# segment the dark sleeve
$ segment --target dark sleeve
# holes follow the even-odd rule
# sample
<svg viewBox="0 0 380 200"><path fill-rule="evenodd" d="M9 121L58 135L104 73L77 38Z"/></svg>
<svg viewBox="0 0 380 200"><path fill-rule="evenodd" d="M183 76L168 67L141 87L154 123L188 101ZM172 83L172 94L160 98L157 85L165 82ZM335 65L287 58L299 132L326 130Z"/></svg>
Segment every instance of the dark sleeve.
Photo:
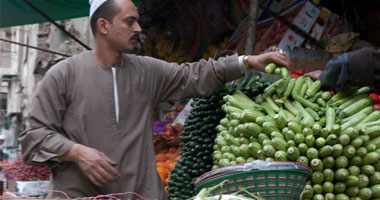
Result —
<svg viewBox="0 0 380 200"><path fill-rule="evenodd" d="M320 77L319 77L322 84L322 88L327 89L335 89L339 91L349 85L349 72L348 65L347 54L344 54L335 59L330 60L326 65L326 69L321 73Z"/></svg>
<svg viewBox="0 0 380 200"><path fill-rule="evenodd" d="M71 81L69 80L68 71L70 65L68 61L62 61L50 69L43 79L38 85L33 98L28 118L29 128L21 134L19 138L22 146L22 153L25 163L32 165L47 165L52 168L59 165L59 163L51 160L65 153L71 149L74 143L65 136L62 126L63 117L66 110L68 92Z"/></svg>
<svg viewBox="0 0 380 200"><path fill-rule="evenodd" d="M348 59L348 65L350 73L350 81L353 86L363 86L368 85L373 87L373 89L380 90L380 49L370 48L365 48L360 50L347 53Z"/></svg>
<svg viewBox="0 0 380 200"><path fill-rule="evenodd" d="M380 50L376 50L375 48L365 48L360 50L342 54L342 55L335 59L330 60L326 65L326 69L321 73L320 78L322 85L323 89L333 89L340 90L348 86L371 86L372 90L379 91L380 89Z"/></svg>

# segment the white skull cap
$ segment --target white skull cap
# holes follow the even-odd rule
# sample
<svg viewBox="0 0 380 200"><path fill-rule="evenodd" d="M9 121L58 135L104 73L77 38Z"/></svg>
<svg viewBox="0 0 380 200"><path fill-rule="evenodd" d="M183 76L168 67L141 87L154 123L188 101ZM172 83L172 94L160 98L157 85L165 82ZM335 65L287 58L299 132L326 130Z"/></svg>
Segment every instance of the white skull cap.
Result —
<svg viewBox="0 0 380 200"><path fill-rule="evenodd" d="M92 16L99 7L108 0L89 0L90 7L90 11L89 15L91 19Z"/></svg>

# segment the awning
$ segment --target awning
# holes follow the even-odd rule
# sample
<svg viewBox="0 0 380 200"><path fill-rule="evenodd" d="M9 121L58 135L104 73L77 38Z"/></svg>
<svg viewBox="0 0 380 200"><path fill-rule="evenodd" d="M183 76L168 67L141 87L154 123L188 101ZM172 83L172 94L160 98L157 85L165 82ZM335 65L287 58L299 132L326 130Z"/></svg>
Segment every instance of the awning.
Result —
<svg viewBox="0 0 380 200"><path fill-rule="evenodd" d="M89 5L88 0L30 0L28 1L48 16L54 20L63 20L87 16L89 15ZM48 22L48 20L42 16L21 0L0 0L0 28L21 25ZM139 4L140 0L133 0L137 6Z"/></svg>

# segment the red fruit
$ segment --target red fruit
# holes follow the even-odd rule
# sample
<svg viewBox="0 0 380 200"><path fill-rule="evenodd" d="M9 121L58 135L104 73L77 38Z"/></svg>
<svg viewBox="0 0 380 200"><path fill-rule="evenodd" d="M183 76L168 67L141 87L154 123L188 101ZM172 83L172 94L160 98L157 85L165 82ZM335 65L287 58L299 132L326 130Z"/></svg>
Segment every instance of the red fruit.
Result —
<svg viewBox="0 0 380 200"><path fill-rule="evenodd" d="M380 110L380 104L375 104L374 107L375 110Z"/></svg>
<svg viewBox="0 0 380 200"><path fill-rule="evenodd" d="M301 76L305 73L304 69L298 69L300 70L296 70L295 73L296 74L300 76Z"/></svg>
<svg viewBox="0 0 380 200"><path fill-rule="evenodd" d="M380 103L380 99L378 94L374 93L370 93L369 96L372 97L372 102L373 104L377 104Z"/></svg>
<svg viewBox="0 0 380 200"><path fill-rule="evenodd" d="M332 94L330 95L335 95L335 91L334 90L330 90L328 91Z"/></svg>
<svg viewBox="0 0 380 200"><path fill-rule="evenodd" d="M296 74L295 74L291 74L291 77L295 79L296 79L300 76Z"/></svg>

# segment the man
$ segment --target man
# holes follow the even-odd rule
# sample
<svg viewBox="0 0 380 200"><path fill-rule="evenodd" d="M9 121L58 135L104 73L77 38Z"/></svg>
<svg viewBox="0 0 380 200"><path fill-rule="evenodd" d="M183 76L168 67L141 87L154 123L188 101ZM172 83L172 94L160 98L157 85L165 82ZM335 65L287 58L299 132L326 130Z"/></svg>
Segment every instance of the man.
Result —
<svg viewBox="0 0 380 200"><path fill-rule="evenodd" d="M313 71L304 75L309 76L314 79L321 79L322 87L326 89L337 89L338 91L348 86L370 86L372 90L379 92L380 90L380 50L373 48L364 48L362 49L342 54L338 58L330 60L326 65L326 69L322 71Z"/></svg>
<svg viewBox="0 0 380 200"><path fill-rule="evenodd" d="M24 160L28 164L46 164L52 169L51 181L53 189L66 192L72 197L95 196L101 194L125 192L135 192L149 199L164 199L164 191L157 173L154 154L152 127L152 110L155 105L163 101L183 99L211 94L219 90L224 83L242 77L242 69L253 68L262 71L268 63L275 62L287 67L289 60L287 55L273 52L257 56L239 57L235 55L217 60L202 60L196 63L187 63L180 65L148 57L125 54L133 50L141 30L137 21L139 17L136 7L130 0L94 0L91 4L90 16L95 42L94 51L88 51L58 63L48 71L38 88L32 104L29 118L30 128L23 133L20 138ZM133 195L126 195L121 198L134 199Z"/></svg>

